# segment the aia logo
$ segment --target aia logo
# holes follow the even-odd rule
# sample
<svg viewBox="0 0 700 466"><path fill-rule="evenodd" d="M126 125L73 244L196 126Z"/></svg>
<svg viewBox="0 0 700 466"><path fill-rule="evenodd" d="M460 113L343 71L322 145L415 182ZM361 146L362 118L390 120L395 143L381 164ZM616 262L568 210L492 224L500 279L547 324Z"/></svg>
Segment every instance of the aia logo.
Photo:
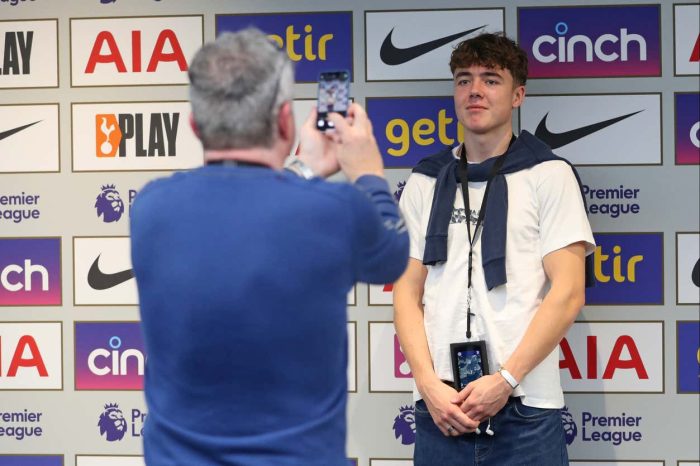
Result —
<svg viewBox="0 0 700 466"><path fill-rule="evenodd" d="M58 322L0 322L0 389L11 390L23 389L28 390L49 390L62 389L62 324Z"/></svg>
<svg viewBox="0 0 700 466"><path fill-rule="evenodd" d="M125 418L117 403L111 403L104 406L104 411L100 414L98 424L101 436L105 436L107 441L112 442L119 440L120 442L125 435L127 430L127 423Z"/></svg>
<svg viewBox="0 0 700 466"><path fill-rule="evenodd" d="M675 75L680 76L696 75L700 74L700 5L682 4L676 4L674 7L674 51Z"/></svg>
<svg viewBox="0 0 700 466"><path fill-rule="evenodd" d="M120 113L118 114L99 114L95 116L96 154L97 158L105 158L124 157L131 155L138 157L153 157L176 156L176 146L180 113ZM132 151L127 150L127 141L132 142Z"/></svg>
<svg viewBox="0 0 700 466"><path fill-rule="evenodd" d="M400 406L399 413L394 419L393 428L395 438L400 440L401 444L406 445L411 445L415 443L415 437L416 427L414 406Z"/></svg>
<svg viewBox="0 0 700 466"><path fill-rule="evenodd" d="M561 419L565 434L565 437L567 445L571 445L577 436L578 432L577 425L572 415L568 410L566 405L561 411Z"/></svg>
<svg viewBox="0 0 700 466"><path fill-rule="evenodd" d="M103 223L110 223L119 221L121 218L125 208L124 203L119 193L116 189L115 185L105 185L101 187L101 191L96 198L95 207L97 211L97 218L102 217Z"/></svg>

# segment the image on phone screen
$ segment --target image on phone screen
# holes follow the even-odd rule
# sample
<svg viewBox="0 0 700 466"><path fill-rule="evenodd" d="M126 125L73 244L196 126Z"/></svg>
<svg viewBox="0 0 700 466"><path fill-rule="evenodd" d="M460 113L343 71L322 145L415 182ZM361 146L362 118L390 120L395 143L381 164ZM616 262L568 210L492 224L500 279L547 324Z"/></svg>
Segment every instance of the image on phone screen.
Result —
<svg viewBox="0 0 700 466"><path fill-rule="evenodd" d="M333 128L333 123L327 120L327 115L331 112L336 112L346 116L349 103L349 72L340 70L340 71L322 72L319 77L317 110L318 114L317 123L317 128L322 131Z"/></svg>

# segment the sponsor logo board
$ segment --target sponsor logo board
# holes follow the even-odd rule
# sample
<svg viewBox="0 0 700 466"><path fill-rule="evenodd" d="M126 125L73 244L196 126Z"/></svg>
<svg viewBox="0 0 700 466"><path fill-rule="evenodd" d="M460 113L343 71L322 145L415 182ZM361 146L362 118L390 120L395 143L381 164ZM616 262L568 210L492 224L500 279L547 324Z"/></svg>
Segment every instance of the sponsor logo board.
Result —
<svg viewBox="0 0 700 466"><path fill-rule="evenodd" d="M60 164L59 149L59 104L41 104L39 105L0 105L0 173L47 172L58 172Z"/></svg>
<svg viewBox="0 0 700 466"><path fill-rule="evenodd" d="M526 104L520 108L520 119L521 129L531 132L550 146L554 152L576 165L661 165L661 94L617 94L613 95L529 95Z"/></svg>
<svg viewBox="0 0 700 466"><path fill-rule="evenodd" d="M664 393L663 361L664 349L663 322L576 322L560 343L560 371L562 387L565 392L576 393Z"/></svg>
<svg viewBox="0 0 700 466"><path fill-rule="evenodd" d="M172 170L193 168L202 164L203 152L201 145L188 124L188 120L191 110L188 102L151 102L147 103L122 103L72 104L73 138L73 171L129 171L152 170Z"/></svg>
<svg viewBox="0 0 700 466"><path fill-rule="evenodd" d="M676 258L677 304L700 304L700 233L676 233Z"/></svg>
<svg viewBox="0 0 700 466"><path fill-rule="evenodd" d="M62 302L61 269L61 238L0 238L0 306L60 306Z"/></svg>
<svg viewBox="0 0 700 466"><path fill-rule="evenodd" d="M452 80L449 64L451 51L461 41L485 32L504 31L504 9L467 9L400 11L365 11L365 29L366 81L435 80Z"/></svg>
<svg viewBox="0 0 700 466"><path fill-rule="evenodd" d="M0 21L0 49L2 53L0 61L0 89L7 88L29 88L58 87L58 62L57 53L58 19L46 19L44 20L18 21Z"/></svg>
<svg viewBox="0 0 700 466"><path fill-rule="evenodd" d="M393 323L389 322L369 322L369 378L370 392L410 392L413 388L413 381L410 368L400 347Z"/></svg>
<svg viewBox="0 0 700 466"><path fill-rule="evenodd" d="M674 5L674 53L675 75L700 75L700 5L695 5L685 4L683 5Z"/></svg>
<svg viewBox="0 0 700 466"><path fill-rule="evenodd" d="M74 305L138 305L137 291L131 264L130 249L130 241L128 237L73 237L74 269Z"/></svg>
<svg viewBox="0 0 700 466"><path fill-rule="evenodd" d="M163 85L176 84L187 84L188 61L203 44L203 16L141 17L109 18L74 18L70 20L71 52L71 85L75 87L86 86Z"/></svg>
<svg viewBox="0 0 700 466"><path fill-rule="evenodd" d="M700 93L675 93L675 163L678 165L696 165L700 164Z"/></svg>
<svg viewBox="0 0 700 466"><path fill-rule="evenodd" d="M62 322L0 322L0 390L62 390Z"/></svg>
<svg viewBox="0 0 700 466"><path fill-rule="evenodd" d="M548 7L518 8L518 42L528 55L529 78L615 77L622 76L661 76L660 25L660 5L628 5L624 6L602 6Z"/></svg>
<svg viewBox="0 0 700 466"><path fill-rule="evenodd" d="M676 326L677 358L677 393L700 393L700 321L677 321Z"/></svg>
<svg viewBox="0 0 700 466"><path fill-rule="evenodd" d="M353 70L353 41L352 12L342 11L338 12L278 13L228 15L216 14L216 36L228 31L237 31L253 25L266 33L281 49L285 50L291 61L295 63L295 78L297 82L317 82L320 72L330 70L349 70L352 80Z"/></svg>

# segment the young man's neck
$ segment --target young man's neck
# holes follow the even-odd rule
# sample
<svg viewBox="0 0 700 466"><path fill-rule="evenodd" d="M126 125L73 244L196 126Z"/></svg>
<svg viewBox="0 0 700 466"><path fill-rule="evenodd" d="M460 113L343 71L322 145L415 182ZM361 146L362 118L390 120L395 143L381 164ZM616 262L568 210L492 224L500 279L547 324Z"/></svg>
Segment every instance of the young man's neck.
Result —
<svg viewBox="0 0 700 466"><path fill-rule="evenodd" d="M512 131L510 126L484 134L477 134L465 131L464 142L468 162L481 163L489 158L501 155L508 149L510 141L512 137Z"/></svg>

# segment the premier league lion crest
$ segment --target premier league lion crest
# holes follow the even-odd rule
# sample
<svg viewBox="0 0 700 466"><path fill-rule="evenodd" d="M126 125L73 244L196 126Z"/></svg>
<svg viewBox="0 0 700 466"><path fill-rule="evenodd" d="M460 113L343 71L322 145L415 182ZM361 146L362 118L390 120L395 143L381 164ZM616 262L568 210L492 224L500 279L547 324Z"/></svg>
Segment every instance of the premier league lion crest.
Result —
<svg viewBox="0 0 700 466"><path fill-rule="evenodd" d="M402 181L397 184L397 189L393 194L394 198L398 204L398 202L399 202L404 189L406 184L406 181Z"/></svg>
<svg viewBox="0 0 700 466"><path fill-rule="evenodd" d="M568 407L565 406L561 411L561 417L566 439L567 445L571 445L576 437L577 435L577 426L572 415L568 410Z"/></svg>
<svg viewBox="0 0 700 466"><path fill-rule="evenodd" d="M402 406L400 409L400 413L395 417L393 427L395 437L400 440L403 445L410 445L415 443L415 436L416 428L414 406Z"/></svg>
<svg viewBox="0 0 700 466"><path fill-rule="evenodd" d="M97 215L98 217L102 216L104 222L109 223L119 221L124 211L124 203L114 185L106 185L101 187L102 190L96 199L95 207L97 210Z"/></svg>
<svg viewBox="0 0 700 466"><path fill-rule="evenodd" d="M106 435L106 440L110 442L123 439L127 429L127 424L122 412L119 408L118 404L114 403L112 404L106 404L104 407L105 409L99 418L98 426L100 427L100 435Z"/></svg>

